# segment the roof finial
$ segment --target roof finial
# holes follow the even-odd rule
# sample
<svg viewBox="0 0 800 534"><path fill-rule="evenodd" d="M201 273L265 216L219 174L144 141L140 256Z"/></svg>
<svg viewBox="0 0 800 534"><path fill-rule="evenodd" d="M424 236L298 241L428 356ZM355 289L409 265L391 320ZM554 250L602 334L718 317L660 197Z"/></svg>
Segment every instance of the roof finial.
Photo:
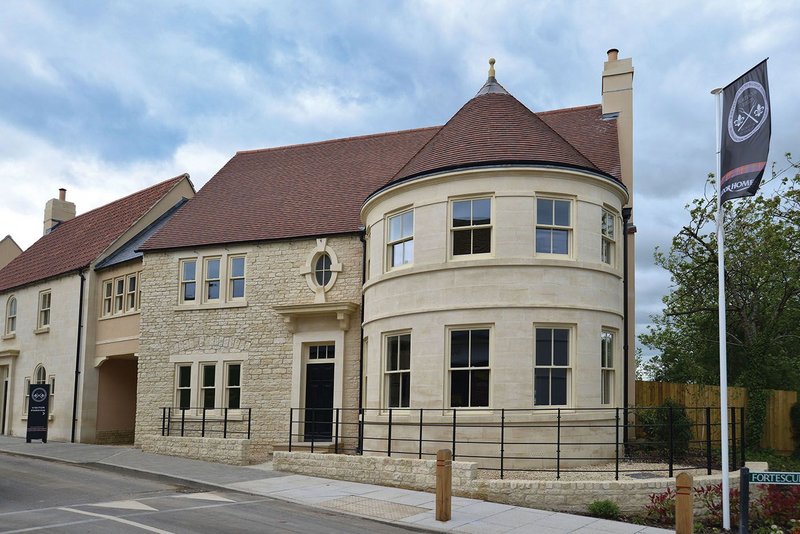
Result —
<svg viewBox="0 0 800 534"><path fill-rule="evenodd" d="M495 76L495 72L494 65L496 61L495 58L489 58L489 63L490 67L488 73L489 78L494 78Z"/></svg>

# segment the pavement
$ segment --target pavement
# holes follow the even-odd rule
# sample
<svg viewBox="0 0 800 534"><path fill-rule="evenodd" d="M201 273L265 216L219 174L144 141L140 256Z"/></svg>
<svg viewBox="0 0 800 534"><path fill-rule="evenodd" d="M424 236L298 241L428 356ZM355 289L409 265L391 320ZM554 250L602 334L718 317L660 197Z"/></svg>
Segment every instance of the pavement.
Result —
<svg viewBox="0 0 800 534"><path fill-rule="evenodd" d="M233 490L357 516L399 526L436 532L454 532L488 534L505 533L562 534L566 533L645 534L667 533L674 531L564 513L539 510L458 497L452 498L452 520L445 522L435 520L435 495L431 493L299 475L274 471L270 463L252 466L235 466L147 453L133 447L54 442L42 443L38 442L26 443L24 438L0 436L0 452L69 463L132 471L215 489Z"/></svg>

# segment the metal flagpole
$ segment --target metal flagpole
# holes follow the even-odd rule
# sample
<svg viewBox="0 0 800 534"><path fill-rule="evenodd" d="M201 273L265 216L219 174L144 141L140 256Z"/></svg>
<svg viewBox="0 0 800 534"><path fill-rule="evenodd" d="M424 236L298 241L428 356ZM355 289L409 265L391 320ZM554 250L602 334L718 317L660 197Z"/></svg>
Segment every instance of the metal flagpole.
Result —
<svg viewBox="0 0 800 534"><path fill-rule="evenodd" d="M712 91L716 98L716 131L717 139L716 144L717 166L717 230L718 252L718 300L720 387L720 407L722 478L722 509L723 527L726 531L730 529L730 492L729 469L728 416L726 339L726 315L724 245L724 206L721 201L721 156L722 89L718 88Z"/></svg>

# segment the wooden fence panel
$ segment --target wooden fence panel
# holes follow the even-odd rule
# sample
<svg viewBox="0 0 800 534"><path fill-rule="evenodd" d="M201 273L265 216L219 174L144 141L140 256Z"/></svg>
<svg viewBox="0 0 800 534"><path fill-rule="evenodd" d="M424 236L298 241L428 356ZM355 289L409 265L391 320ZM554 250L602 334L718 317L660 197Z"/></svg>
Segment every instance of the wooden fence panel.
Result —
<svg viewBox="0 0 800 534"><path fill-rule="evenodd" d="M718 408L720 404L719 393L719 386L638 381L635 385L635 405L640 407L659 406L667 399L675 400L688 408L696 408L708 406ZM797 391L788 391L770 390L771 394L768 403L764 433L760 444L762 448L768 448L783 453L792 453L795 447L791 429L790 409L797 401ZM747 388L728 387L728 407L743 407L747 410ZM702 412L695 410L689 410L689 417L698 425L697 429L701 435L697 435L695 439L705 439L705 429L701 426L705 421ZM711 425L717 425L712 432L712 440L719 440L719 410L712 413ZM737 435L741 429L737 429Z"/></svg>

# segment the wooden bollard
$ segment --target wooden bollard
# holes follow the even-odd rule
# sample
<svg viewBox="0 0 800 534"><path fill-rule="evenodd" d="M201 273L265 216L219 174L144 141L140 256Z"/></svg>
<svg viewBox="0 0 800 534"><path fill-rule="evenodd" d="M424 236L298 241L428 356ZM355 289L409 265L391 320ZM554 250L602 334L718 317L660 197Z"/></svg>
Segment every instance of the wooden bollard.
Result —
<svg viewBox="0 0 800 534"><path fill-rule="evenodd" d="M693 476L687 473L683 472L676 476L676 508L675 512L676 530L676 534L691 534L693 531Z"/></svg>
<svg viewBox="0 0 800 534"><path fill-rule="evenodd" d="M445 522L451 520L452 482L452 454L451 450L445 449L437 451L436 470L436 520Z"/></svg>

